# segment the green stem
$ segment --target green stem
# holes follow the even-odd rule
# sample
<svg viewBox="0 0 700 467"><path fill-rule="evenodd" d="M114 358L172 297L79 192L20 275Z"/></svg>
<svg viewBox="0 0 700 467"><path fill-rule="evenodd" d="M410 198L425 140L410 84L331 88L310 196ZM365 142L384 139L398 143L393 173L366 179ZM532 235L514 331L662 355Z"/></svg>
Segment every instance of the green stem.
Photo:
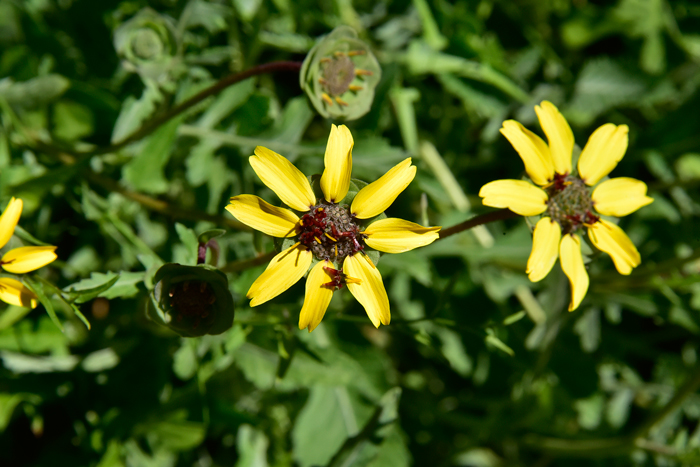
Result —
<svg viewBox="0 0 700 467"><path fill-rule="evenodd" d="M519 215L507 209L503 209L479 215L475 217L456 225L440 231L438 241L453 235L487 223L513 218Z"/></svg>

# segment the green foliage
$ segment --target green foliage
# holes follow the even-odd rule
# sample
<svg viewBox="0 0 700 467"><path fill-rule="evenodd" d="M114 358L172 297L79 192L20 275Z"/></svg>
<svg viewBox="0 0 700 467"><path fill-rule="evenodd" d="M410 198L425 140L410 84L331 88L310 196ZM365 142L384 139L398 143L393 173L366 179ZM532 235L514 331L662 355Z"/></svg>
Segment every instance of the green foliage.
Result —
<svg viewBox="0 0 700 467"><path fill-rule="evenodd" d="M694 1L620 0L615 2L472 0L443 1L135 0L0 0L0 207L16 196L25 202L20 224L3 251L23 245L57 245L58 260L20 279L38 297L38 308L0 307L0 465L128 467L240 466L585 466L691 466L700 463L700 246L697 228L700 211L700 9ZM345 289L336 291L320 326L311 333L297 329L305 296L304 280L266 303L251 309L246 294L278 246L289 247L297 240L274 241L238 222L224 209L232 195L255 194L278 206L280 198L255 175L247 160L259 144L283 155L316 182L320 174L332 117L347 121L354 139L353 180L348 198L409 156L418 175L385 215L447 228L494 210L483 207L477 193L487 181L524 176L522 161L498 130L510 118L543 137L533 107L544 99L557 105L573 128L577 155L595 129L606 123L629 125L629 147L612 176L644 180L655 203L619 221L641 253L642 264L626 277L617 273L609 256L585 245L590 288L580 308L569 314L570 285L558 264L543 281L531 283L525 272L532 245L532 219L501 219L442 239L424 248L396 255L367 250L380 271L391 303L391 324L374 329L361 305ZM354 50L353 67L373 71L350 82L363 88L335 94L348 104L327 105L319 78L338 77L324 64ZM218 307L204 312L189 302L183 318L171 298L194 284L210 284ZM239 81L230 75L277 61L293 62Z"/></svg>

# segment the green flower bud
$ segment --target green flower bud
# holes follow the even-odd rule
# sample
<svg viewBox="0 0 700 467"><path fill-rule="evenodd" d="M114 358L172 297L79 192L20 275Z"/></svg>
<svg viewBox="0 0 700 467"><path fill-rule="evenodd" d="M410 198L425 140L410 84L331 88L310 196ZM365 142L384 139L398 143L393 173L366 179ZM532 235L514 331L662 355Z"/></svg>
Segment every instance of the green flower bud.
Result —
<svg viewBox="0 0 700 467"><path fill-rule="evenodd" d="M151 296L152 308L149 308L149 317L185 337L195 337L207 334L221 334L232 326L234 314L234 303L229 289L226 275L214 267L204 264L193 266L186 266L175 263L167 263L158 270L153 278L155 286Z"/></svg>
<svg viewBox="0 0 700 467"><path fill-rule="evenodd" d="M366 114L372 105L375 89L381 77L381 69L378 62L366 43L357 38L357 33L350 27L340 26L318 41L304 60L300 74L300 85L318 112L324 117L345 120L354 120Z"/></svg>
<svg viewBox="0 0 700 467"><path fill-rule="evenodd" d="M132 18L121 25L114 33L114 45L118 54L123 60L123 64L127 70L136 72L144 78L160 82L165 80L169 77L169 73L175 69L179 62L176 56L177 46L175 27L171 19L161 15L149 8L145 8Z"/></svg>

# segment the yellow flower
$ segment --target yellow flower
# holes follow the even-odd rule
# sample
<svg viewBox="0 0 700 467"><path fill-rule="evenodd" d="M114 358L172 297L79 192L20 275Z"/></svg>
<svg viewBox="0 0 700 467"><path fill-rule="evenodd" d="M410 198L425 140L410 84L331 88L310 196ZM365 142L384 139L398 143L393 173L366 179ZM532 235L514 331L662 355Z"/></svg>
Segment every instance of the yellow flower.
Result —
<svg viewBox="0 0 700 467"><path fill-rule="evenodd" d="M297 282L308 272L305 300L300 315L299 328L311 331L321 322L335 290L346 286L365 309L375 327L390 323L390 307L381 276L364 248L390 253L399 253L430 244L438 238L439 227L428 228L397 218L372 219L381 214L412 181L417 170L408 157L376 181L365 186L353 197L355 186L351 179L353 138L347 127L332 125L324 159L325 169L319 181L318 197L306 176L285 158L264 147L257 147L249 160L258 177L289 207L301 213L301 217L291 210L273 206L256 196L246 194L232 197L226 209L241 222L268 235L287 239L292 244L274 257L266 269L251 286L247 294L251 306L257 306L279 295Z"/></svg>
<svg viewBox="0 0 700 467"><path fill-rule="evenodd" d="M26 273L43 267L56 259L55 246L27 246L13 249L4 254L0 260L0 264L4 270L16 274ZM12 305L34 308L38 305L36 295L16 279L5 277L0 277L0 300ZM19 220L23 206L22 200L13 197L0 218L0 248L4 247L12 236Z"/></svg>
<svg viewBox="0 0 700 467"><path fill-rule="evenodd" d="M612 171L623 157L628 145L628 127L624 125L605 124L593 132L580 155L576 174L572 170L573 133L566 120L552 103L544 101L535 110L549 144L514 120L505 121L500 131L510 142L523 160L527 174L538 187L524 180L498 180L484 185L479 194L487 206L505 208L524 216L544 215L536 224L533 234L533 248L527 264L527 273L531 281L536 282L548 275L558 256L571 285L570 311L577 308L587 292L589 280L582 258L580 233L584 226L594 246L610 255L618 272L627 276L641 261L639 253L627 235L615 224L601 218L600 215L621 217L627 215L652 202L652 198L646 196L647 185L639 180L623 177L599 181Z"/></svg>

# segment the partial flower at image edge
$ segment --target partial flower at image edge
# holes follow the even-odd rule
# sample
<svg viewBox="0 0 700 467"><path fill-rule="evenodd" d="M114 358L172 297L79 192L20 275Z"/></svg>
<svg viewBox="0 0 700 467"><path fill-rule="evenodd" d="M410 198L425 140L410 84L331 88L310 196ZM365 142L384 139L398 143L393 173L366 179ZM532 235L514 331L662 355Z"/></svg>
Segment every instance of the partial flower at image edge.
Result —
<svg viewBox="0 0 700 467"><path fill-rule="evenodd" d="M55 246L25 246L12 249L5 253L0 260L0 264L5 271L15 274L22 274L36 270L52 262L57 258ZM11 305L34 309L38 303L36 294L18 280L10 277L0 277L0 300ZM23 201L13 197L10 201L0 217L0 248L4 247L12 237L21 215L23 207Z"/></svg>

